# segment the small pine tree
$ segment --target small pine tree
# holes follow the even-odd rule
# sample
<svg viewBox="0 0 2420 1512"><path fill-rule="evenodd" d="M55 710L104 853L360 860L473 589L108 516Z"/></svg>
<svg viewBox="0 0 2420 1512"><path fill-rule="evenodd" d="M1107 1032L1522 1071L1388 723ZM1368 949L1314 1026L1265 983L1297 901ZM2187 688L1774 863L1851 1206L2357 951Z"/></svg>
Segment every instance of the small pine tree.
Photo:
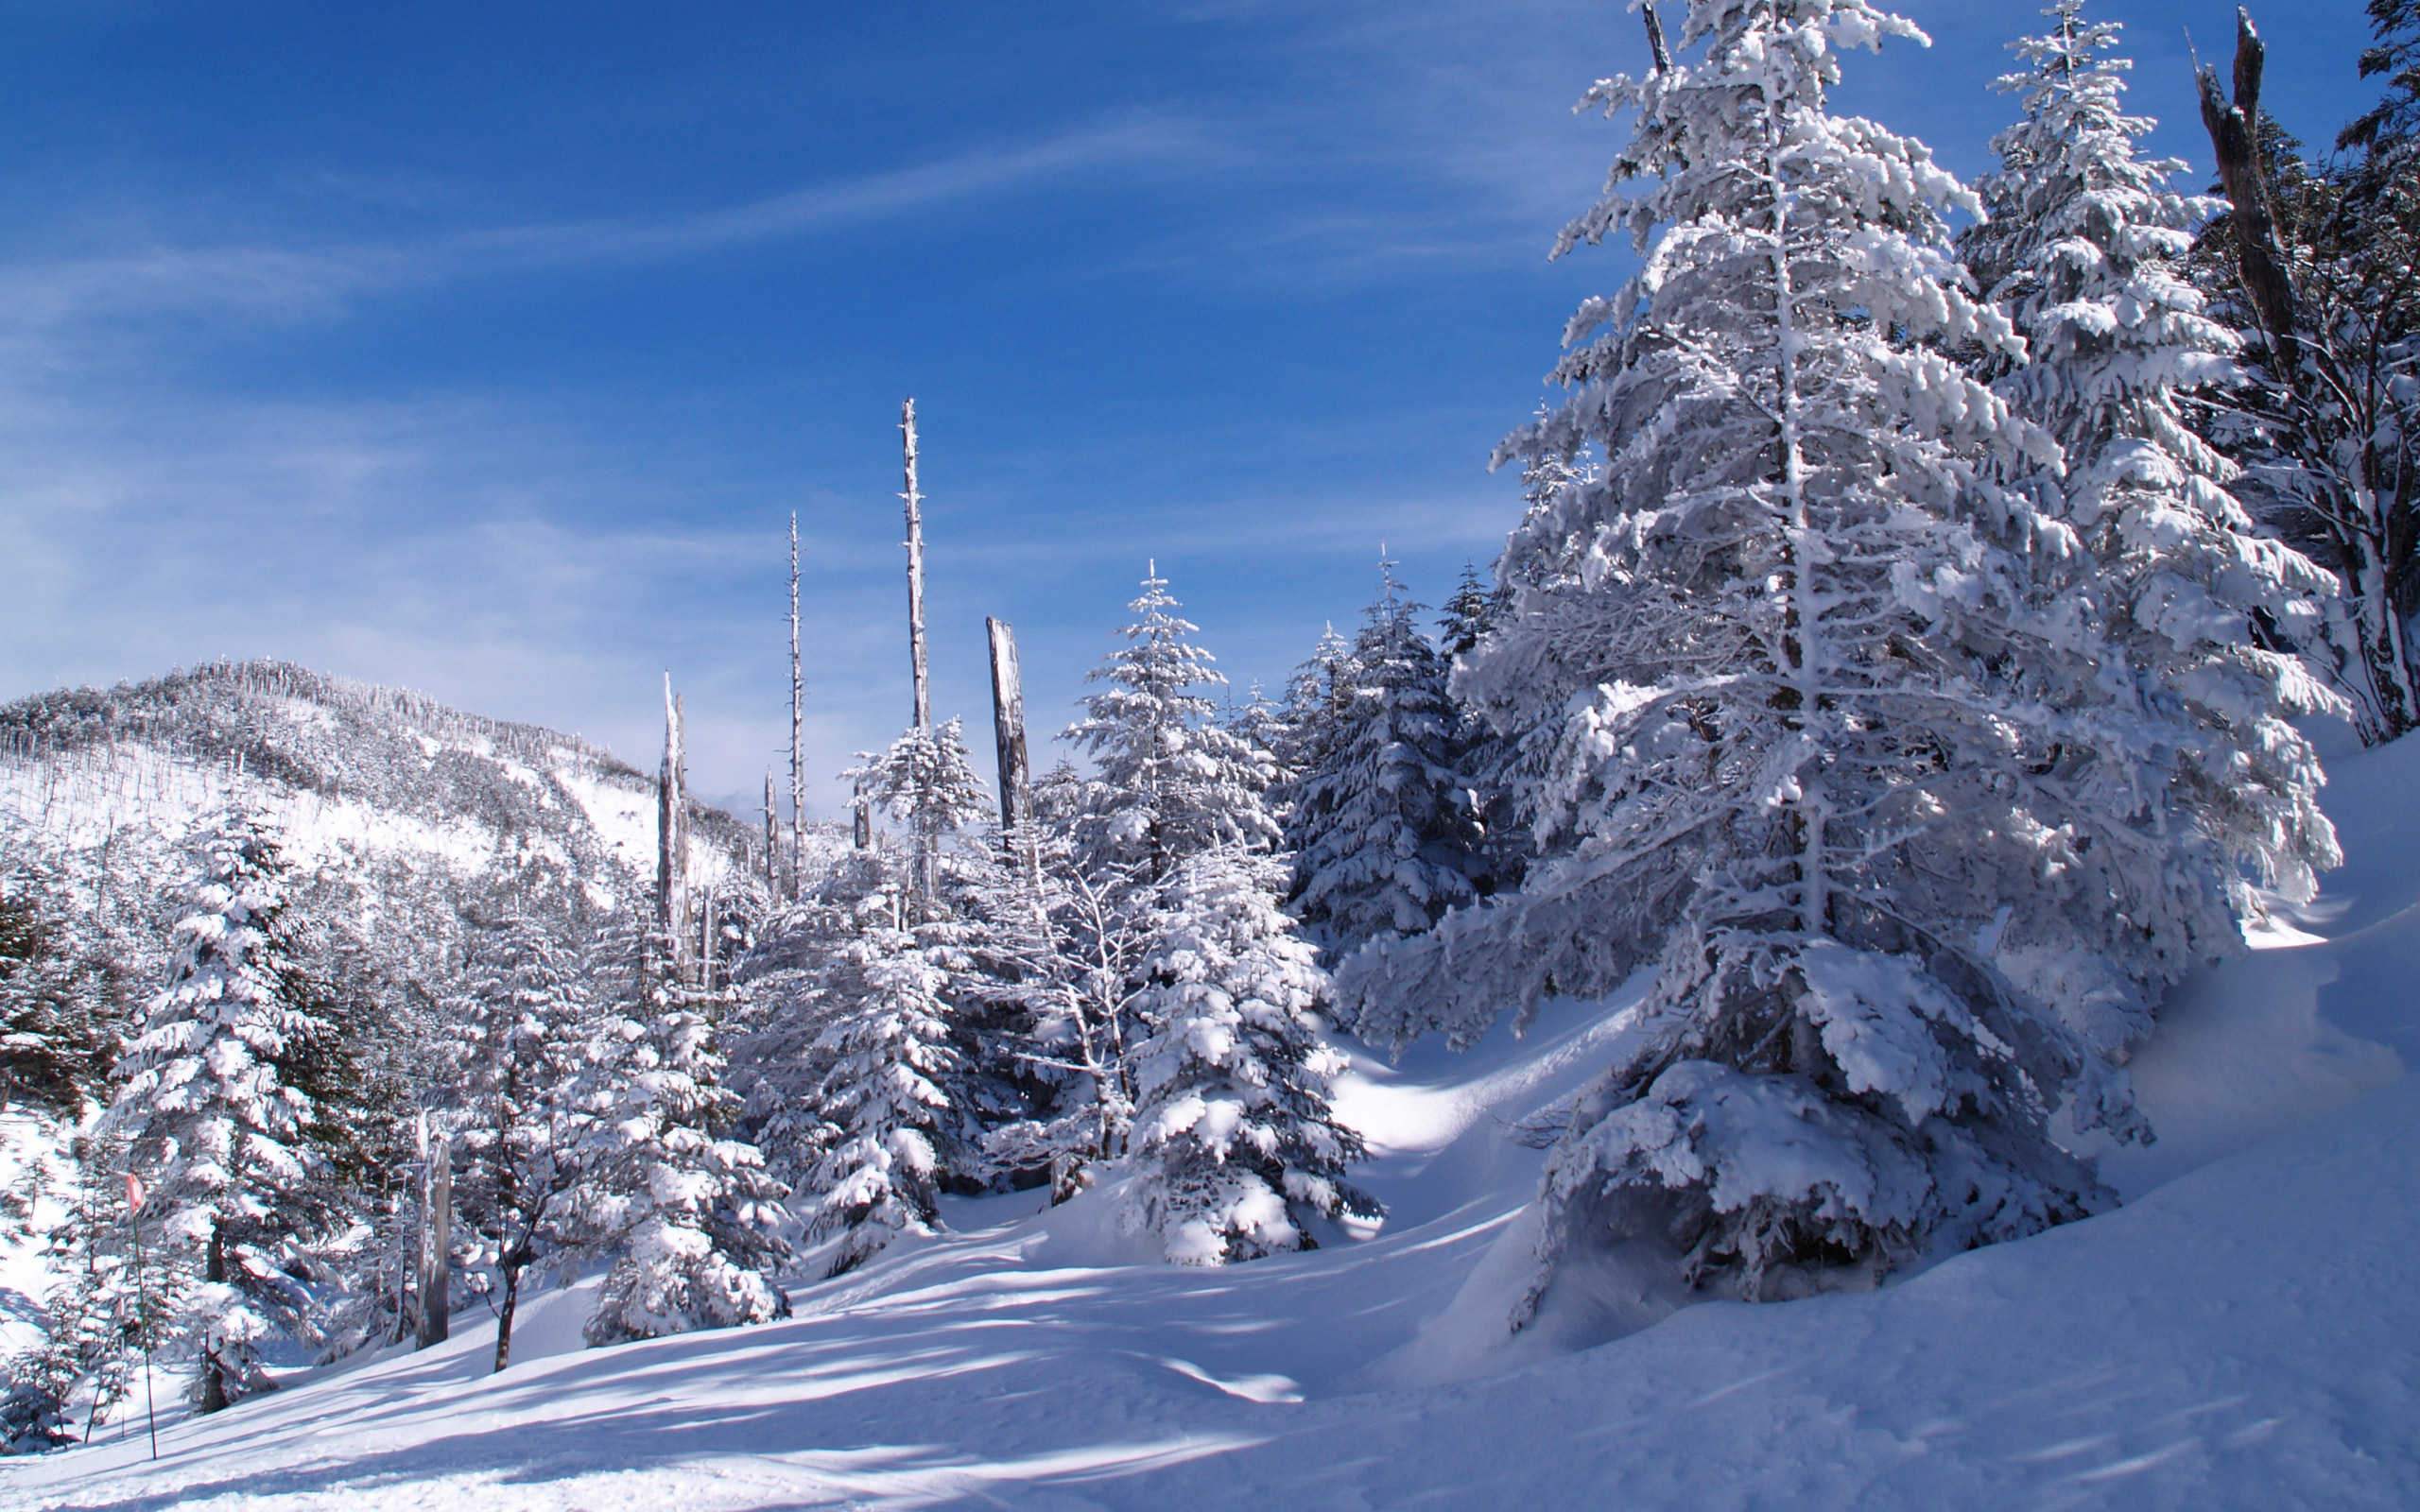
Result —
<svg viewBox="0 0 2420 1512"><path fill-rule="evenodd" d="M108 1094L110 1070L119 1052L115 1010L107 971L73 940L62 918L55 883L23 864L0 880L0 1106L18 1102L54 1119L72 1122Z"/></svg>
<svg viewBox="0 0 2420 1512"><path fill-rule="evenodd" d="M1316 1009L1325 986L1310 947L1296 936L1274 897L1287 875L1283 861L1223 846L1188 860L1158 890L1141 963L1150 984L1140 994L1139 1012L1150 1032L1132 1051L1138 1094L1125 1220L1131 1230L1154 1232L1174 1263L1212 1265L1311 1246L1300 1213L1378 1215L1377 1204L1344 1179L1344 1169L1363 1153L1358 1134L1335 1120L1325 1094L1343 1059L1321 1041Z"/></svg>
<svg viewBox="0 0 2420 1512"><path fill-rule="evenodd" d="M483 1241L500 1283L493 1369L506 1369L524 1273L561 1243L596 1115L581 1097L595 1011L579 971L544 927L526 917L511 917L480 930L469 951L463 992L446 1005L450 1031L448 1050L458 1099L452 1120L458 1126L455 1200L465 1224Z"/></svg>
<svg viewBox="0 0 2420 1512"><path fill-rule="evenodd" d="M285 900L285 865L272 833L253 817L231 813L205 822L193 843L199 872L174 933L179 946L167 987L147 1005L118 1073L118 1090L102 1129L128 1143L131 1167L147 1180L160 1241L199 1263L201 1282L190 1292L186 1328L199 1355L195 1402L205 1413L272 1385L259 1363L258 1344L278 1318L292 1326L307 1302L285 1276L292 1250L309 1226L313 1154L305 1141L315 1112L307 1096L284 1081L279 1069L290 1053L327 1027L311 1010L317 998L301 965Z"/></svg>
<svg viewBox="0 0 2420 1512"><path fill-rule="evenodd" d="M931 1233L938 1223L937 1194L945 1169L965 1161L975 1129L949 1088L966 1070L965 1057L953 1042L948 974L923 941L870 907L860 933L835 951L818 988L828 1024L817 1048L825 1074L808 1100L825 1138L810 1184L820 1194L809 1226L811 1238L838 1241L827 1261L827 1276L854 1270L902 1235Z"/></svg>
<svg viewBox="0 0 2420 1512"><path fill-rule="evenodd" d="M764 1173L762 1153L730 1134L741 1110L738 1099L718 1082L723 1064L706 1009L717 1000L667 976L664 964L675 959L667 941L645 936L647 945L635 969L623 969L636 991L602 1014L592 1045L591 1108L598 1121L585 1158L586 1173L575 1202L576 1228L591 1250L616 1254L582 1335L593 1346L767 1320L787 1310L764 1273L787 1252L778 1234L784 1189Z"/></svg>
<svg viewBox="0 0 2420 1512"><path fill-rule="evenodd" d="M992 804L964 747L961 723L954 718L933 729L908 729L882 755L842 774L843 779L910 830L919 869L915 890L918 905L928 913L938 906L943 849L952 837L984 820Z"/></svg>
<svg viewBox="0 0 2420 1512"><path fill-rule="evenodd" d="M64 1212L44 1236L46 1269L57 1280L43 1301L44 1341L10 1366L10 1380L31 1388L26 1400L26 1422L39 1433L40 1409L45 1402L62 1414L66 1403L79 1398L87 1404L86 1437L131 1390L130 1360L144 1348L146 1331L162 1314L163 1290L172 1280L148 1253L139 1286L131 1252L123 1148L88 1133L77 1135L69 1148L77 1178L62 1195Z"/></svg>
<svg viewBox="0 0 2420 1512"><path fill-rule="evenodd" d="M1351 652L1352 679L1327 716L1319 762L1293 783L1284 842L1293 854L1292 910L1333 953L1344 955L1376 936L1403 936L1422 933L1448 909L1475 897L1469 875L1477 868L1480 835L1472 790L1454 768L1455 716L1445 688L1447 670L1418 623L1422 607L1405 597L1389 563L1381 563L1381 593L1366 612Z"/></svg>
<svg viewBox="0 0 2420 1512"><path fill-rule="evenodd" d="M1248 743L1216 723L1217 705L1194 689L1224 683L1208 654L1184 639L1199 628L1172 613L1179 605L1154 572L1130 607L1138 618L1121 631L1127 643L1087 677L1105 687L1083 700L1088 714L1063 733L1095 757L1096 773L1082 783L1069 828L1077 866L1090 874L1131 873L1140 884L1155 884L1184 858L1221 844L1272 845L1279 835L1261 798L1272 774Z"/></svg>

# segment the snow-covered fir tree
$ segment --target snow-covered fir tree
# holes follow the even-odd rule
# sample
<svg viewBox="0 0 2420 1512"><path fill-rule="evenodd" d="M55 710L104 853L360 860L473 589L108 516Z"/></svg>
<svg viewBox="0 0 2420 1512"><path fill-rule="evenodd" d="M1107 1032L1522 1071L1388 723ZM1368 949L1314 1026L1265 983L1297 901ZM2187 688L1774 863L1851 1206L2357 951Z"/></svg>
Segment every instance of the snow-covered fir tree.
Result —
<svg viewBox="0 0 2420 1512"><path fill-rule="evenodd" d="M1217 704L1196 689L1224 684L1209 654L1184 639L1199 628L1171 612L1181 606L1153 571L1130 608L1138 618L1120 631L1127 643L1086 676L1103 688L1083 699L1087 714L1062 735L1093 756L1096 771L1080 782L1069 829L1076 865L1090 875L1130 872L1137 885L1156 884L1181 860L1220 844L1272 845L1279 835L1260 798L1272 774L1249 743L1219 725Z"/></svg>
<svg viewBox="0 0 2420 1512"><path fill-rule="evenodd" d="M108 1095L110 1073L118 1052L118 1020L110 974L88 943L76 938L63 901L66 889L35 866L21 863L0 881L0 1104L28 1106L54 1118L72 1121Z"/></svg>
<svg viewBox="0 0 2420 1512"><path fill-rule="evenodd" d="M1381 592L1366 611L1350 653L1351 679L1325 718L1317 765L1292 782L1284 838L1295 865L1288 904L1320 942L1340 956L1378 936L1401 936L1423 932L1448 909L1471 899L1480 836L1471 788L1455 768L1456 716L1446 691L1447 668L1418 622L1424 607L1406 597L1389 561L1380 563Z"/></svg>
<svg viewBox="0 0 2420 1512"><path fill-rule="evenodd" d="M992 804L965 749L960 720L953 718L933 729L911 728L878 756L867 758L865 765L843 773L843 780L908 829L917 868L915 894L919 906L930 912L939 898L943 850L954 835L983 821Z"/></svg>
<svg viewBox="0 0 2420 1512"><path fill-rule="evenodd" d="M2020 490L1996 489L1984 469L2053 464L2055 447L1944 354L1950 348L2023 354L2008 318L1970 296L1943 216L1979 204L1914 142L1825 109L1845 52L1919 32L1861 0L1692 0L1670 65L1601 82L1587 98L1637 118L1604 200L1564 232L1564 249L1627 227L1646 264L1616 298L1587 301L1568 328L1564 407L1508 439L1500 457L1605 455L1533 505L1499 568L1515 602L1456 680L1504 730L1547 718L1553 743L1527 794L1541 854L1517 896L1457 914L1428 936L1364 954L1343 983L1365 1032L1398 1040L1433 1027L1467 1041L1508 1002L1606 992L1644 962L1659 968L1621 1056L1580 1098L1545 1177L1541 1287L1573 1249L1629 1241L1670 1247L1681 1278L1704 1291L1759 1299L1872 1278L1926 1254L2019 1236L2113 1200L2049 1129L2062 1102L2080 1127L2140 1134L2126 1082L2097 1042L2013 983L1994 956L2000 934L2029 928L2080 835L2108 836L2130 891L2104 906L2198 904L2213 885L2150 827L2102 817L2110 789L2067 779L2131 738L2095 708L2046 702L2031 669L2066 658L2028 600L2031 543L2060 529ZM2270 883L2307 885L2308 860L2279 851Z"/></svg>
<svg viewBox="0 0 2420 1512"><path fill-rule="evenodd" d="M809 1223L810 1239L835 1242L824 1263L832 1276L856 1268L902 1235L930 1233L938 1222L937 1196L946 1168L964 1162L977 1130L951 1089L967 1065L953 1039L948 973L916 934L901 926L902 902L877 895L864 912L860 930L835 950L816 988L828 1024L816 1049L824 1074L806 1100L823 1134L821 1154L808 1183L819 1194Z"/></svg>
<svg viewBox="0 0 2420 1512"><path fill-rule="evenodd" d="M517 915L490 925L475 937L466 964L464 990L446 1004L456 1099L456 1207L495 1272L497 1332L493 1369L506 1369L524 1275L562 1245L596 1115L590 1082L595 1011L579 966L541 922Z"/></svg>
<svg viewBox="0 0 2420 1512"><path fill-rule="evenodd" d="M1277 780L1270 794L1276 807L1291 809L1294 783L1326 760L1341 713L1350 703L1359 677L1351 642L1330 624L1325 626L1310 655L1291 671L1274 730L1280 738L1270 746Z"/></svg>
<svg viewBox="0 0 2420 1512"><path fill-rule="evenodd" d="M765 1174L761 1152L733 1134L741 1109L738 1098L719 1083L722 1063L708 1013L716 1000L672 974L669 942L648 935L632 964L622 965L618 996L604 1005L592 1044L591 1107L599 1122L584 1158L586 1172L575 1196L576 1229L591 1251L615 1255L583 1334L592 1346L766 1320L785 1312L784 1300L765 1274L787 1250L779 1234L783 1188Z"/></svg>
<svg viewBox="0 0 2420 1512"><path fill-rule="evenodd" d="M1999 82L2023 101L2025 118L1994 140L2002 166L1979 184L1990 217L1961 238L1972 272L2030 343L2026 359L1994 362L1998 392L2064 447L2064 468L2019 465L2009 476L2034 498L2041 519L2027 518L2030 634L2048 648L2007 655L1998 675L2066 717L2039 776L2065 795L2067 834L2042 866L2037 842L1979 840L1963 866L2027 871L2039 879L1994 933L1994 960L2017 984L2117 1057L2146 1034L2161 990L2194 960L2232 949L2241 919L2258 909L2253 880L2307 899L2313 868L2335 863L2333 834L2314 805L2319 762L2285 715L2341 707L2278 643L2316 640L2317 604L2336 584L2298 552L2259 533L2226 488L2238 471L2188 427L2181 393L2232 381L2238 338L2207 315L2183 266L2196 227L2220 206L2170 187L2182 162L2140 159L2135 146L2155 123L2123 112L2117 24L2085 20L2083 0L2059 0L2046 10L2053 29L2014 44L2028 67Z"/></svg>
<svg viewBox="0 0 2420 1512"><path fill-rule="evenodd" d="M85 1132L68 1145L75 1178L61 1195L62 1215L44 1236L45 1267L56 1281L42 1301L45 1338L9 1366L9 1379L23 1390L28 1427L40 1435L39 1417L45 1408L57 1418L80 1400L88 1437L131 1392L133 1364L161 1318L174 1280L152 1247L138 1280L132 1252L124 1149L114 1143Z"/></svg>
<svg viewBox="0 0 2420 1512"><path fill-rule="evenodd" d="M989 928L990 981L970 986L972 991L1014 1005L1022 1032L1008 1049L1030 1095L1028 1116L1001 1121L986 1130L982 1145L994 1173L1011 1177L1046 1173L1057 1201L1090 1186L1100 1166L1126 1151L1136 1102L1130 1048L1145 1032L1137 1009L1148 935L1147 895L1127 886L1126 873L1087 874L1075 866L1064 834L1045 831L1030 837L1031 867L1000 868L979 904Z"/></svg>
<svg viewBox="0 0 2420 1512"><path fill-rule="evenodd" d="M325 1026L314 1012L318 996L300 966L285 898L285 866L271 832L246 814L227 813L204 822L193 843L199 875L186 890L184 913L174 927L177 953L167 984L141 1013L102 1130L128 1145L130 1165L148 1191L143 1216L159 1246L175 1248L199 1269L199 1283L188 1290L182 1327L198 1357L195 1404L211 1412L272 1384L259 1364L259 1344L280 1321L290 1327L306 1303L287 1273L302 1231L311 1226L302 1211L312 1192L311 1102L282 1072Z"/></svg>
<svg viewBox="0 0 2420 1512"><path fill-rule="evenodd" d="M1377 1205L1344 1179L1345 1168L1363 1153L1359 1135L1336 1121L1327 1102L1328 1084L1344 1061L1319 1040L1318 1005L1326 986L1313 954L1274 902L1287 872L1282 860L1224 845L1188 859L1158 888L1141 964L1146 980L1136 1009L1149 1034L1132 1048L1137 1096L1124 1216L1132 1230L1153 1232L1173 1263L1214 1265L1307 1246L1303 1214L1377 1216Z"/></svg>

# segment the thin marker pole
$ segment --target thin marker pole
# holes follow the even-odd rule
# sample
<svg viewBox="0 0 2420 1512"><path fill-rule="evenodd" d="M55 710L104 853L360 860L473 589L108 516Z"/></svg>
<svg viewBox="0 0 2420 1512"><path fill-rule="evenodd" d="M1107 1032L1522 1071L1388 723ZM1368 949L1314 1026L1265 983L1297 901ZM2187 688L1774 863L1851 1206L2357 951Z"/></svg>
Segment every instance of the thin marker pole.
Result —
<svg viewBox="0 0 2420 1512"><path fill-rule="evenodd" d="M138 1297L138 1326L143 1337L147 1405L152 1461L159 1459L151 1344L140 1239L139 1213L144 1198L143 1187L133 1174L128 1171L126 1178L130 1206L130 1226L133 1247Z"/></svg>

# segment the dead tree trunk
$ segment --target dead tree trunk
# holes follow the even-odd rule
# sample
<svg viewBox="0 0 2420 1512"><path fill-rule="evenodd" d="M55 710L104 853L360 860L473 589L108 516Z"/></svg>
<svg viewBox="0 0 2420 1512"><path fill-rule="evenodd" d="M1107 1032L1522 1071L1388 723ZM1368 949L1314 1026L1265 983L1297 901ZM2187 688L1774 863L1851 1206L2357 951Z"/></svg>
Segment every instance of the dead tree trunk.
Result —
<svg viewBox="0 0 2420 1512"><path fill-rule="evenodd" d="M2197 73L2203 118L2213 145L2220 177L2227 197L2239 281L2276 350L2279 375L2290 382L2296 351L2294 296L2270 198L2258 138L2260 117L2258 100L2266 50L2246 9L2239 8L2238 46L2233 68L2234 101L2229 102L2215 67L2202 66Z"/></svg>
<svg viewBox="0 0 2420 1512"><path fill-rule="evenodd" d="M924 601L924 558L915 411L912 397L904 402L902 421L908 586L909 627L913 689L913 728L920 732L930 732L931 723ZM921 802L915 819L914 883L919 914L929 918L938 889L939 850L936 831Z"/></svg>
<svg viewBox="0 0 2420 1512"><path fill-rule="evenodd" d="M424 1238L422 1257L421 1313L417 1347L424 1349L447 1339L450 1309L450 1244L451 1191L450 1152L447 1136L441 1130L430 1137L424 1177Z"/></svg>
<svg viewBox="0 0 2420 1512"><path fill-rule="evenodd" d="M1011 857L1033 816L1018 657L1011 626L995 617L987 618L994 710L998 785L1005 843L1011 848Z"/></svg>
<svg viewBox="0 0 2420 1512"><path fill-rule="evenodd" d="M790 558L789 610L791 687L790 796L789 898L795 902L801 893L803 864L803 821L804 788L803 740L804 685L801 654L800 583L797 518L794 511L790 518Z"/></svg>
<svg viewBox="0 0 2420 1512"><path fill-rule="evenodd" d="M912 397L903 403L903 437L907 541L910 647L913 689L913 728L922 730L931 728L924 604L924 574L921 497L918 482L918 447L914 402Z"/></svg>
<svg viewBox="0 0 2420 1512"><path fill-rule="evenodd" d="M671 958L660 964L675 980L685 980L688 915L685 821L685 799L683 700L673 694L667 671L665 680L666 732L659 782L659 853L657 916L659 931Z"/></svg>
<svg viewBox="0 0 2420 1512"><path fill-rule="evenodd" d="M772 772L769 769L765 779L764 804L764 819L766 852L766 882L775 900L780 899L778 833Z"/></svg>

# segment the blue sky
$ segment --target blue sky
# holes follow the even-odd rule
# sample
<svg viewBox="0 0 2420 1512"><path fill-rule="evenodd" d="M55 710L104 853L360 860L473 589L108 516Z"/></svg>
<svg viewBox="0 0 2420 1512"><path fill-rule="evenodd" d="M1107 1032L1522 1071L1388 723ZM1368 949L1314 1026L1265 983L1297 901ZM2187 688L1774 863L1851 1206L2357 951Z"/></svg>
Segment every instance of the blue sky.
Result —
<svg viewBox="0 0 2420 1512"><path fill-rule="evenodd" d="M687 692L698 789L747 794L786 740L784 529L795 507L804 542L813 806L828 813L847 752L893 735L908 716L896 413L911 392L923 418L936 704L989 748L983 616L1016 624L1037 729L1062 725L1152 557L1236 683L1281 681L1328 618L1348 623L1370 595L1382 541L1425 600L1491 556L1518 512L1514 479L1484 471L1490 445L1535 406L1571 306L1619 279L1612 250L1545 260L1555 228L1592 201L1621 129L1569 108L1591 78L1645 62L1638 23L1617 0L826 5L131 3L18 0L0 10L0 696L147 676L214 655L274 656L587 734L651 765L663 668ZM1903 6L1937 43L1855 59L1840 104L1915 133L1970 176L2014 105L1988 89L2036 5L1927 0ZM2270 108L2315 144L2377 93L2354 76L2365 29L2358 0L2270 1ZM2207 171L2184 43L2226 55L2234 8L2206 0L2104 0L2138 61L2134 104L2164 120L2154 145Z"/></svg>

